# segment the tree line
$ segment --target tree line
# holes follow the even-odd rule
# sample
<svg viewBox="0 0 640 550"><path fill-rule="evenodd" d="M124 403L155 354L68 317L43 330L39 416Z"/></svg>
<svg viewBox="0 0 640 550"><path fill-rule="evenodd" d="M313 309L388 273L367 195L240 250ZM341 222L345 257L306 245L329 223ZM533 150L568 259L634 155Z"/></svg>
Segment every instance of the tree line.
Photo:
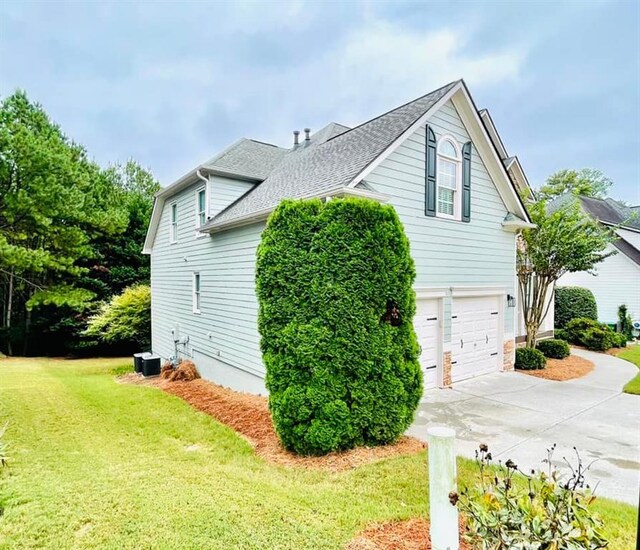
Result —
<svg viewBox="0 0 640 550"><path fill-rule="evenodd" d="M149 261L141 252L155 192L161 187L151 174L132 160L102 168L89 157L85 148L68 137L50 118L41 105L29 100L25 92L19 91L0 102L0 352L10 355L73 355L126 352L127 343L107 348L97 337L86 334L87 321L100 310L100 305L131 285L148 282L150 274Z"/></svg>

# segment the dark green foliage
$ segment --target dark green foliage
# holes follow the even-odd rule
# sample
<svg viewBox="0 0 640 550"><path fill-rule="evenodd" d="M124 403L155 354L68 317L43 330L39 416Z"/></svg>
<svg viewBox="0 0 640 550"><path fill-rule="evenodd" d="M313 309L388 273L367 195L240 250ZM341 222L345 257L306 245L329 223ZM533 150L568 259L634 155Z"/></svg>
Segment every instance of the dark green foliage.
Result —
<svg viewBox="0 0 640 550"><path fill-rule="evenodd" d="M564 329L555 329L554 331L554 335L555 339L558 339L563 340L568 342L569 340L567 331Z"/></svg>
<svg viewBox="0 0 640 550"><path fill-rule="evenodd" d="M568 344L565 340L559 339L548 339L538 342L537 349L543 353L546 358L564 359L570 355L570 349Z"/></svg>
<svg viewBox="0 0 640 550"><path fill-rule="evenodd" d="M567 324L573 319L580 318L585 318L597 320L597 306L594 295L589 289L578 287L557 287L555 290L555 328L565 328Z"/></svg>
<svg viewBox="0 0 640 550"><path fill-rule="evenodd" d="M633 340L633 321L629 313L626 305L623 304L618 307L618 328L621 333L625 335L626 341Z"/></svg>
<svg viewBox="0 0 640 550"><path fill-rule="evenodd" d="M627 340L628 342L626 335L622 333L613 333L612 337L613 347L620 348L626 347L627 345Z"/></svg>
<svg viewBox="0 0 640 550"><path fill-rule="evenodd" d="M617 343L616 333L607 328L599 327L601 328L591 328L586 330L582 337L582 344L588 349L594 351L606 351L612 347Z"/></svg>
<svg viewBox="0 0 640 550"><path fill-rule="evenodd" d="M120 292L126 287L149 279L149 257L140 253L155 192L160 188L151 175L133 161L103 169L92 161L84 148L70 139L49 117L41 106L30 101L24 92L18 91L0 102L0 309L0 350L10 354L68 354L83 350L101 354L110 352L81 335L87 319L101 302Z"/></svg>
<svg viewBox="0 0 640 550"><path fill-rule="evenodd" d="M404 231L394 208L371 201L358 199L339 199L324 203L319 200L283 202L271 216L258 249L256 280L260 308L259 327L263 357L267 370L266 383L270 393L269 402L276 430L284 446L300 454L321 454L365 444L384 444L395 440L410 424L422 393L422 378L418 360L419 351L412 322L415 311L415 298L412 287L416 271Z"/></svg>
<svg viewBox="0 0 640 550"><path fill-rule="evenodd" d="M567 325L566 330L569 342L586 347L588 349L595 351L605 351L617 344L619 340L614 331L605 324L586 318L579 318L571 320Z"/></svg>
<svg viewBox="0 0 640 550"><path fill-rule="evenodd" d="M537 349L533 348L522 347L516 349L515 369L524 370L537 370L544 369L546 365L546 359L543 353Z"/></svg>

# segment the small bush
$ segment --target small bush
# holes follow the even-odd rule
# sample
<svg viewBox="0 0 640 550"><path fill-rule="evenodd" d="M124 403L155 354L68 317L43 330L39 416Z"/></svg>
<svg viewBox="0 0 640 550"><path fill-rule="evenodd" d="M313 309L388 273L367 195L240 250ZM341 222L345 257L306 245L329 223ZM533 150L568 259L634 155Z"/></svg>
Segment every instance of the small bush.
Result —
<svg viewBox="0 0 640 550"><path fill-rule="evenodd" d="M625 334L623 333L613 333L612 337L613 339L613 347L619 348L623 348L627 346L627 338Z"/></svg>
<svg viewBox="0 0 640 550"><path fill-rule="evenodd" d="M516 351L515 368L522 370L537 370L544 369L546 365L546 359L543 353L537 349L524 347L522 348L517 348Z"/></svg>
<svg viewBox="0 0 640 550"><path fill-rule="evenodd" d="M625 346L627 341L633 340L633 321L629 313L626 305L623 304L618 307L618 324L619 330L625 337Z"/></svg>
<svg viewBox="0 0 640 550"><path fill-rule="evenodd" d="M549 339L538 342L537 349L543 353L546 358L563 359L570 355L570 349L568 344L565 340L559 339Z"/></svg>
<svg viewBox="0 0 640 550"><path fill-rule="evenodd" d="M605 324L586 318L573 319L568 323L566 331L570 342L574 344L583 346L592 351L605 351L617 344L619 340L614 331Z"/></svg>
<svg viewBox="0 0 640 550"><path fill-rule="evenodd" d="M598 328L602 329L602 325L593 319L585 318L577 318L570 321L567 325L565 330L569 342L578 345L585 345L584 340L584 336L587 330Z"/></svg>
<svg viewBox="0 0 640 550"><path fill-rule="evenodd" d="M597 306L594 295L589 289L578 287L557 287L555 290L554 315L555 328L565 328L570 321L577 318L585 318L597 320Z"/></svg>
<svg viewBox="0 0 640 550"><path fill-rule="evenodd" d="M103 305L99 313L89 320L88 327L84 334L88 336L93 336L107 343L136 342L141 348L148 348L150 344L151 326L151 288L147 285L136 285L126 289L119 295L113 297L110 302Z"/></svg>
<svg viewBox="0 0 640 550"><path fill-rule="evenodd" d="M590 328L583 334L582 339L583 345L588 349L594 351L606 351L614 346L617 341L616 333L608 329L600 327L598 328Z"/></svg>
<svg viewBox="0 0 640 550"><path fill-rule="evenodd" d="M607 541L602 534L603 522L590 507L595 498L585 481L585 474L589 468L584 466L576 450L577 464L569 463L571 475L566 481L552 465L555 445L547 451L547 458L542 461L548 465L548 472L522 472L512 460L508 460L503 464L495 465L486 445L481 445L475 456L480 475L477 485L463 488L459 495L451 492L450 501L459 508L466 520L467 531L463 536L473 548L487 550L524 548L534 550L548 549L565 550L589 549L593 550L607 547Z"/></svg>
<svg viewBox="0 0 640 550"><path fill-rule="evenodd" d="M564 329L555 329L554 332L554 338L568 342L569 342L568 332Z"/></svg>

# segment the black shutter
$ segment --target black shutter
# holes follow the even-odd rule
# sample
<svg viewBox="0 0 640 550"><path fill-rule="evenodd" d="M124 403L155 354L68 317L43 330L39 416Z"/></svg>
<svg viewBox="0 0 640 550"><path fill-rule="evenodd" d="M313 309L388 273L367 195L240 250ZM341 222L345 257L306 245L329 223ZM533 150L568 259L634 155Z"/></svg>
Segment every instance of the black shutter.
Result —
<svg viewBox="0 0 640 550"><path fill-rule="evenodd" d="M463 158L462 167L462 222L470 222L471 206L471 142L467 142L463 147L462 154Z"/></svg>
<svg viewBox="0 0 640 550"><path fill-rule="evenodd" d="M436 216L436 139L433 131L427 124L426 129L426 161L425 194L425 214L428 216Z"/></svg>

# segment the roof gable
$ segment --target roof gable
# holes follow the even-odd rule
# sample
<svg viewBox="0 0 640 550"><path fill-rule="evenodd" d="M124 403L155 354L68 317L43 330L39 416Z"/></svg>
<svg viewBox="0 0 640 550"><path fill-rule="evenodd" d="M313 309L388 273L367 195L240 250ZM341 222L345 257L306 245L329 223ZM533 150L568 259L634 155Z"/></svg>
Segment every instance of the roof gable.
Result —
<svg viewBox="0 0 640 550"><path fill-rule="evenodd" d="M303 198L349 186L358 176L366 168L377 159L434 105L459 83L453 82L437 90L349 130L343 132L315 146L300 148L292 154L286 156L265 181L210 221L204 229L210 229L239 218L275 207L283 198Z"/></svg>

